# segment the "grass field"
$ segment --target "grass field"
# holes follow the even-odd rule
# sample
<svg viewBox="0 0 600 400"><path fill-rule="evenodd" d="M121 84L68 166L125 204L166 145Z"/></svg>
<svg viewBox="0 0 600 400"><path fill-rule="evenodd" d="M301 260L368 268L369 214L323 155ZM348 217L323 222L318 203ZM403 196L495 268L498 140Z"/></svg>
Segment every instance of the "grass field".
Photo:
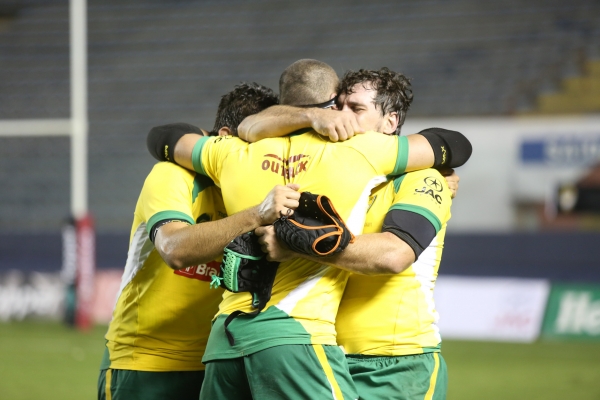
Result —
<svg viewBox="0 0 600 400"><path fill-rule="evenodd" d="M542 342L530 344L444 341L443 353L449 367L449 400L477 400L537 399L550 400L557 399L600 400L600 342L576 343ZM96 383L98 368L102 354L104 327L98 327L88 333L80 333L56 323L21 322L0 324L0 400L83 400L96 398Z"/></svg>

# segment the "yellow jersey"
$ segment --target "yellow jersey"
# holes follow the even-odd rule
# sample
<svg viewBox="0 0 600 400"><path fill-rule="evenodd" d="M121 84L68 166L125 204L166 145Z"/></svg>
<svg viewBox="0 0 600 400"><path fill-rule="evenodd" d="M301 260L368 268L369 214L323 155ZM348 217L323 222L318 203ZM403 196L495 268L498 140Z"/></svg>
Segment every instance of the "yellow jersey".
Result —
<svg viewBox="0 0 600 400"><path fill-rule="evenodd" d="M347 353L368 355L397 356L439 351L441 339L437 325L438 316L433 299L433 293L441 259L447 223L450 218L451 196L446 181L436 169L426 169L405 174L378 188L371 194L372 205L368 212L364 230L365 234L381 232L385 216L389 210L398 209L417 213L428 219L435 228L436 236L413 264L403 272L395 275L369 276L354 274L350 276L342 299L336 321L339 343Z"/></svg>
<svg viewBox="0 0 600 400"><path fill-rule="evenodd" d="M127 260L113 316L106 335L108 355L103 362L102 368L163 372L205 370L201 360L206 347L212 320L222 298L222 289L209 289L212 274L219 274L220 264L216 261L175 271L163 261L149 237L150 230L158 221L177 220L193 224L222 218L226 215L220 192L210 179L167 162L163 162L155 165L145 181L135 209Z"/></svg>
<svg viewBox="0 0 600 400"><path fill-rule="evenodd" d="M333 143L310 130L286 137L267 139L250 144L234 137L202 138L194 148L192 159L195 170L209 177L221 188L227 212L230 215L260 203L276 184L298 183L301 190L329 196L339 213L353 232L358 235L362 230L371 190L386 180L388 175L399 175L405 170L408 156L408 143L406 138L369 132L341 143ZM347 271L302 259L296 259L280 264L275 279L271 298L264 311L254 318L241 316L233 320L228 328L235 338L233 347L227 341L223 326L225 318L234 311L252 312L250 294L225 292L209 341L204 361L238 357L282 344L336 344L334 320L348 276Z"/></svg>

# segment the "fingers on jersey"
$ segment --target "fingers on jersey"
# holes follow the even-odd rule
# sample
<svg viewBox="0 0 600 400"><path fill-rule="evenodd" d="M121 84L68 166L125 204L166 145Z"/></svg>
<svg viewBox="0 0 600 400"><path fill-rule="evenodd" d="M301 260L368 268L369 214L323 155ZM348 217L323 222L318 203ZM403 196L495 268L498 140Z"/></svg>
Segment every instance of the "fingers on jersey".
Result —
<svg viewBox="0 0 600 400"><path fill-rule="evenodd" d="M281 185L277 185L269 192L264 200L258 207L258 211L262 226L263 225L268 225L272 223L283 215L291 214L299 205L300 194L298 191L300 185L294 184L289 184L285 186Z"/></svg>
<svg viewBox="0 0 600 400"><path fill-rule="evenodd" d="M190 133L203 134L199 127L185 123L175 123L165 125L153 127L150 131L147 137L147 147L151 155L156 159L160 161L174 161L174 157L175 145L180 138L186 134Z"/></svg>
<svg viewBox="0 0 600 400"><path fill-rule="evenodd" d="M433 167L436 168L443 167L448 168L455 168L464 165L468 160L472 153L472 146L470 142L464 135L459 132L440 128L428 128L418 133L425 137L430 144L434 152L435 160Z"/></svg>
<svg viewBox="0 0 600 400"><path fill-rule="evenodd" d="M395 209L388 212L384 220L382 231L392 233L405 242L412 248L415 254L415 259L427 248L437 233L435 228L428 219L421 215L410 211Z"/></svg>

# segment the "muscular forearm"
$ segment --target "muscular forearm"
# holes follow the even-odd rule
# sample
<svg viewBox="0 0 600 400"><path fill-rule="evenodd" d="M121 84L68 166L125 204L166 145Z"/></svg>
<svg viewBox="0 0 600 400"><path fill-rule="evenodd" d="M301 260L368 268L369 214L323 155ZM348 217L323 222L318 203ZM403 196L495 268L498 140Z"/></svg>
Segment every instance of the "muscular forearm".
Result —
<svg viewBox="0 0 600 400"><path fill-rule="evenodd" d="M220 220L202 223L190 226L182 222L170 222L160 227L156 235L154 243L159 253L165 262L173 268L178 269L210 261L221 255L225 246L236 237L264 225L272 224L280 215L285 214L291 209L297 208L300 196L298 192L299 186L295 184L289 184L285 186L277 185L270 191L262 202L256 206Z"/></svg>
<svg viewBox="0 0 600 400"><path fill-rule="evenodd" d="M388 232L367 234L357 236L354 243L350 243L344 251L331 256L319 258L315 257L303 257L313 261L337 267L355 273L367 275L398 274L414 263L415 259L414 251L403 241L394 235Z"/></svg>
<svg viewBox="0 0 600 400"><path fill-rule="evenodd" d="M253 230L262 224L258 206L256 206L223 219L182 227L178 227L171 223L165 225L160 228L156 236L155 243L157 250L165 262L174 269L179 269L208 262L222 255L224 247L237 236Z"/></svg>
<svg viewBox="0 0 600 400"><path fill-rule="evenodd" d="M254 142L266 138L284 136L299 129L311 127L312 120L310 117L310 109L301 108L281 105L277 105L268 108L257 114L246 117L238 127L238 134L240 138L249 142Z"/></svg>

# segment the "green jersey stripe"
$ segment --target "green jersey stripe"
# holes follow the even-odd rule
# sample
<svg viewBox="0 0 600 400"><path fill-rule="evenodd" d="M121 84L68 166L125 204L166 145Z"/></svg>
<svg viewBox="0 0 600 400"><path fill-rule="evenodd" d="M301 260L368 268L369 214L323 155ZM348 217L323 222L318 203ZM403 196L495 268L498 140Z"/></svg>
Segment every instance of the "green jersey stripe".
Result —
<svg viewBox="0 0 600 400"><path fill-rule="evenodd" d="M196 143L192 152L192 161L194 170L199 173L203 175L207 176L206 172L203 167L202 162L202 150L205 144L211 137L206 136L199 139L197 143Z"/></svg>
<svg viewBox="0 0 600 400"><path fill-rule="evenodd" d="M193 185L192 198L192 205L196 200L196 199L201 192L207 188L215 185L213 181L209 178L203 175L196 175L194 179Z"/></svg>
<svg viewBox="0 0 600 400"><path fill-rule="evenodd" d="M398 204L393 205L388 211L395 210L403 210L413 212L423 216L431 222L435 229L437 234L440 230L442 226L441 222L434 213L427 209L423 207L415 205L409 204Z"/></svg>
<svg viewBox="0 0 600 400"><path fill-rule="evenodd" d="M405 172L408 160L409 148L408 138L403 136L398 138L398 153L394 170L388 177L397 176L402 174Z"/></svg>
<svg viewBox="0 0 600 400"><path fill-rule="evenodd" d="M404 174L394 179L393 183L394 185L394 193L398 193L399 190L402 183L402 182L406 176L406 174Z"/></svg>
<svg viewBox="0 0 600 400"><path fill-rule="evenodd" d="M182 220L187 222L193 225L195 222L193 218L187 214L179 211L162 211L155 214L150 218L146 227L147 232L148 234L150 230L159 221L172 219L175 220Z"/></svg>

